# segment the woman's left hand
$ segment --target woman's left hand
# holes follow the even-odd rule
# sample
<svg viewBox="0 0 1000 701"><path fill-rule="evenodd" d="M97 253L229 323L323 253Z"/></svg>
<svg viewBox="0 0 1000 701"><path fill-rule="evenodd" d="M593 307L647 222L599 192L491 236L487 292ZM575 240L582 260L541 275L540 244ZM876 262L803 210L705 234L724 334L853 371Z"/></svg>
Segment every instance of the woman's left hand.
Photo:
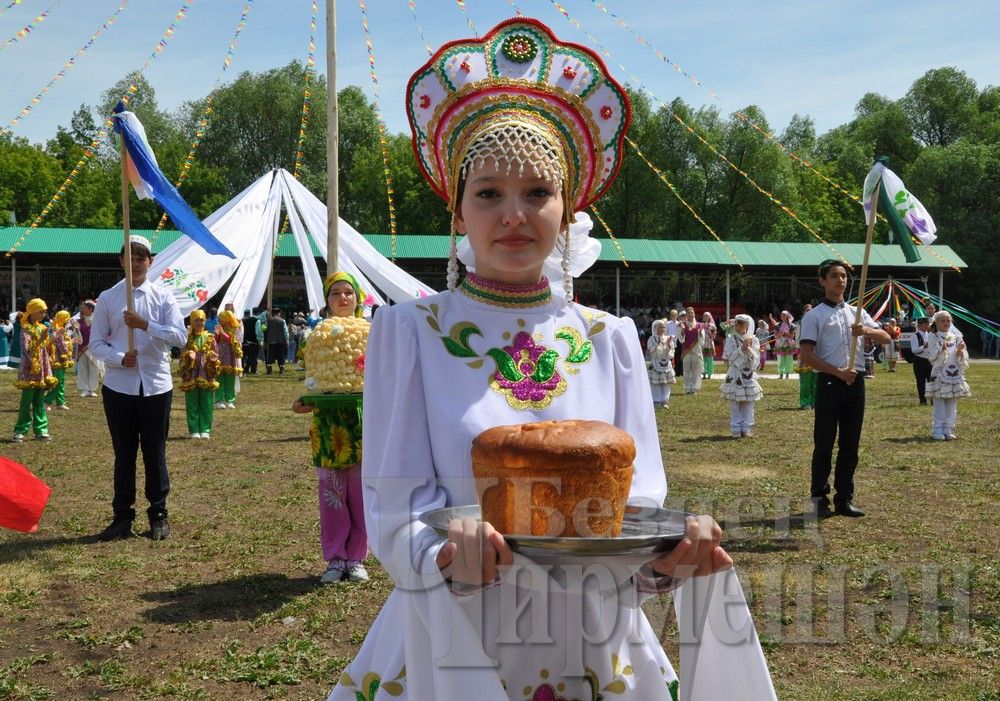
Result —
<svg viewBox="0 0 1000 701"><path fill-rule="evenodd" d="M686 579L693 576L704 576L732 567L733 561L727 552L720 546L722 529L714 519L707 515L687 517L685 538L670 553L651 562L650 567L659 574L672 576L679 579Z"/></svg>

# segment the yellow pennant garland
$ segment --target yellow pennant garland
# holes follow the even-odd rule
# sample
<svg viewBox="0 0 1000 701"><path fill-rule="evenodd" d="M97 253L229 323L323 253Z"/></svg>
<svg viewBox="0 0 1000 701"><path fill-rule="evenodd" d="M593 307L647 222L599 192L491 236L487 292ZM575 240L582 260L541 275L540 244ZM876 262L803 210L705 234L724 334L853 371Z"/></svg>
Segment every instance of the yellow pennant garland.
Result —
<svg viewBox="0 0 1000 701"><path fill-rule="evenodd" d="M5 257L10 258L33 231L37 229L54 208L58 204L75 181L79 174L96 152L97 148L106 137L113 125L113 117L109 115L102 125L98 133L85 151L83 156L77 163L54 195L17 241L6 251ZM173 37L176 26L185 19L188 10L195 0L184 0L183 4L158 42L153 52L139 70L139 75L143 74L153 60L159 56L166 47L168 40ZM127 106L131 99L138 91L138 86L134 81L128 87L121 99Z"/></svg>
<svg viewBox="0 0 1000 701"><path fill-rule="evenodd" d="M14 7L21 4L24 0L12 0L7 6L0 10L0 17L4 14L9 10Z"/></svg>
<svg viewBox="0 0 1000 701"><path fill-rule="evenodd" d="M386 184L390 223L391 245L391 259L394 263L396 256L396 215L393 198L394 192L393 183L389 166L389 153L385 123L381 110L378 88L378 79L375 67L375 57L373 43L369 29L366 0L359 0L359 5L362 17L362 22L370 67L370 75L373 85L374 103L378 127L378 132L383 164L383 172Z"/></svg>
<svg viewBox="0 0 1000 701"><path fill-rule="evenodd" d="M416 25L418 33L429 56L433 56L433 51L426 39L416 14L415 0L408 0L409 9Z"/></svg>
<svg viewBox="0 0 1000 701"><path fill-rule="evenodd" d="M478 37L479 34L472 21L467 11L465 0L456 0L457 4L461 11L464 16L467 23L474 36Z"/></svg>
<svg viewBox="0 0 1000 701"><path fill-rule="evenodd" d="M745 171L740 168L697 132L665 103L649 90L637 77L633 75L619 62L615 61L619 67L637 86L668 111L671 117L676 121L726 165L737 173L761 194L788 216L795 221L820 242L827 246L840 259L849 266L843 255L820 235L815 229L805 222L791 209L772 193L762 187ZM587 36L599 49L603 55L609 59L613 60L610 51L595 37L584 29L580 23L569 15L568 11L556 0L550 0L554 7L576 28ZM689 210L694 211L688 206Z"/></svg>
<svg viewBox="0 0 1000 701"><path fill-rule="evenodd" d="M694 217L723 247L735 263L742 269L743 267L732 250L718 235L715 231L681 195L675 186L669 181L664 172L647 159L634 141L626 135L626 140L636 153L653 171L679 201Z"/></svg>
<svg viewBox="0 0 1000 701"><path fill-rule="evenodd" d="M616 248L620 258L626 267L630 267L624 255L623 250L618 240L614 235L611 229L601 215L595 205L591 205L590 208L598 222L601 224L608 234Z"/></svg>
<svg viewBox="0 0 1000 701"><path fill-rule="evenodd" d="M293 174L295 179L299 179L304 155L304 145L307 129L309 123L312 93L311 88L315 73L316 57L316 45L315 41L318 19L318 0L311 0L310 32L304 79L303 100L300 118L300 126L297 141Z"/></svg>
<svg viewBox="0 0 1000 701"><path fill-rule="evenodd" d="M43 97L55 83L62 79L74 66L77 58L85 54L101 35L114 24L116 23L119 16L127 7L128 0L121 0L118 8L89 39L82 48L78 50L74 56L67 61L60 70L42 89L8 124L13 127L23 118L28 115L35 105L41 102Z"/></svg>
<svg viewBox="0 0 1000 701"><path fill-rule="evenodd" d="M179 189L188 177L195 159L196 152L207 129L208 122L213 111L213 104L215 96L215 90L231 63L237 47L240 34L246 26L246 19L252 8L253 0L246 0L236 29L228 47L222 68L206 101L205 107L196 127L195 136L181 169L178 179L174 183L175 187ZM165 211L161 216L150 242L155 243L156 239L165 226L168 220L168 216Z"/></svg>
<svg viewBox="0 0 1000 701"><path fill-rule="evenodd" d="M34 18L24 27L12 36L0 44L0 51L4 50L13 44L20 43L35 29L48 18L50 11L62 0L56 0L46 10Z"/></svg>

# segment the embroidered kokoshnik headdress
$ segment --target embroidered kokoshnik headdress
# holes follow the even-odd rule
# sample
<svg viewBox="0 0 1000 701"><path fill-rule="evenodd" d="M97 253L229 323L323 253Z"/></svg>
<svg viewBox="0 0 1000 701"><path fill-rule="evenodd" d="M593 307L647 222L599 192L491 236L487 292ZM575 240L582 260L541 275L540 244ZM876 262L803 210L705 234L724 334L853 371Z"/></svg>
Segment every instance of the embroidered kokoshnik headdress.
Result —
<svg viewBox="0 0 1000 701"><path fill-rule="evenodd" d="M531 18L515 18L500 23L480 39L457 40L444 45L411 78L407 87L407 112L412 131L413 147L420 169L434 191L446 201L451 212L457 208L459 184L466 175L489 160L506 162L508 171L544 177L559 185L566 205L567 240L562 243L562 270L567 277L575 266L569 262L569 227L575 215L597 200L613 182L620 163L625 133L631 121L631 106L625 91L609 74L601 58L587 47L558 40L547 26ZM457 252L454 230L449 267L449 288L457 281ZM596 258L600 247L593 241L586 269Z"/></svg>

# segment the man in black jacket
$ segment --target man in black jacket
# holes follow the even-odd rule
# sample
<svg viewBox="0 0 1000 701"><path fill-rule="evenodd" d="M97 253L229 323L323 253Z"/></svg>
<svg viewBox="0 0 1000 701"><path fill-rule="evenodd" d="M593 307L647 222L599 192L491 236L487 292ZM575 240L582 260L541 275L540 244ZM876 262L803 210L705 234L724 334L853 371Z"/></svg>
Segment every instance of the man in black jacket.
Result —
<svg viewBox="0 0 1000 701"><path fill-rule="evenodd" d="M279 374L283 374L285 365L288 345L288 328L280 309L274 309L268 320L266 334L266 374L272 374L272 365L276 360L279 368Z"/></svg>
<svg viewBox="0 0 1000 701"><path fill-rule="evenodd" d="M242 346L243 356L244 372L248 374L257 374L258 362L258 358L260 350L260 340L259 319L253 315L251 309L246 309L242 320L242 324L244 333Z"/></svg>

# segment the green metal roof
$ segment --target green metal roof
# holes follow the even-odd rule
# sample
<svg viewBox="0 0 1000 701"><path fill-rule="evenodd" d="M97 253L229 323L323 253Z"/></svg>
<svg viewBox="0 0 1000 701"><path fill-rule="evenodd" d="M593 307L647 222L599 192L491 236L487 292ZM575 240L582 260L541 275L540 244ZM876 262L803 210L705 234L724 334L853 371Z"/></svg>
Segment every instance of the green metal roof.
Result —
<svg viewBox="0 0 1000 701"><path fill-rule="evenodd" d="M689 266L736 267L736 261L746 267L811 267L840 254L852 265L860 267L863 261L864 244L842 243L836 244L728 241L724 244L714 241L633 239L620 238L621 255L610 239L598 239L603 247L599 260L610 262L625 261L638 264L669 264ZM114 229L38 228L29 235L17 251L24 254L118 254L122 244L122 231ZM870 260L872 266L916 269L967 268L967 264L948 245L936 245L922 252L922 258L918 263L907 264L900 248L895 245L873 245ZM395 259L446 259L450 237L437 235L401 235L396 237ZM132 233L142 235L153 241L154 253L161 251L181 235L175 230L163 230L158 235L153 230L132 229ZM0 250L9 250L27 229L23 227L0 227ZM392 257L391 235L371 234L364 236L383 256ZM293 235L279 236L278 257L298 257L298 251ZM318 257L319 251L312 245L313 255Z"/></svg>

